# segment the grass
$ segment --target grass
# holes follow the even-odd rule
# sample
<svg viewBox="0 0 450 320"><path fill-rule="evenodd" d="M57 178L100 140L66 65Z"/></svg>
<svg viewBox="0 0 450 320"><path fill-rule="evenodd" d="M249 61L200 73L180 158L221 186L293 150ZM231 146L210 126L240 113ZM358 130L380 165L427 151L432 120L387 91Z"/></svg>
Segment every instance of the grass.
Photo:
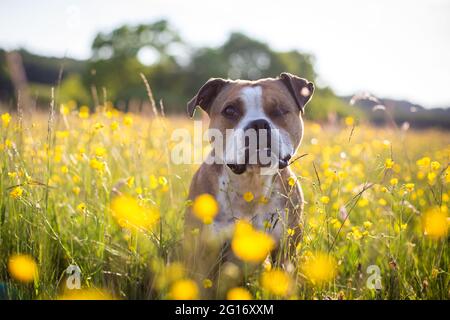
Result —
<svg viewBox="0 0 450 320"><path fill-rule="evenodd" d="M177 291L190 292L196 298L198 287L207 292L210 280L194 283L189 281L193 270L187 270L180 253L187 193L196 165L174 165L169 160L169 153L174 144L170 139L170 132L175 128L193 129L192 121L182 118L148 118L104 110L90 115L86 110L80 113L69 106L57 111L53 116L35 115L31 121L14 116L9 122L5 117L0 128L0 278L5 299L53 299L67 294L67 268L71 265L79 266L81 274L81 287L106 297L125 299L164 299L177 297ZM235 285L246 289L253 298L336 299L450 299L449 279L448 220L432 221L427 226L426 217L432 213L448 216L450 141L448 132L435 130L421 131L375 128L364 124L353 126L353 119L346 119L346 123L331 128L307 121L304 140L297 155L308 154L291 165L305 193L307 222L294 266L285 272L288 290L278 290L259 277L271 268L268 264L249 267L245 264L233 266L244 270L245 281L235 280ZM118 181L123 181L121 189L147 208L157 211L161 219L152 228L142 229L125 228L111 213L112 190ZM37 274L31 282L20 282L8 267L8 262L14 254L27 254L36 262ZM332 263L318 266L333 269L326 281L315 281L314 276L303 268L316 255L326 255ZM368 288L367 281L372 274L366 270L372 264L379 268L382 286L379 290Z"/></svg>

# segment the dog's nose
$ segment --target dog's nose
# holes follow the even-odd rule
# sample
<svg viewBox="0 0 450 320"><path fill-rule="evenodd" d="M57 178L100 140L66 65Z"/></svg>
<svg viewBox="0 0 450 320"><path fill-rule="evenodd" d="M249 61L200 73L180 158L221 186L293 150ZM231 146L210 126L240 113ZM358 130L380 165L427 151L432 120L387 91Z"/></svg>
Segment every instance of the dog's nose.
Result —
<svg viewBox="0 0 450 320"><path fill-rule="evenodd" d="M269 132L270 130L270 125L268 121L264 119L256 119L258 120L251 121L244 129L244 130L253 129L257 131L265 129L266 130Z"/></svg>
<svg viewBox="0 0 450 320"><path fill-rule="evenodd" d="M264 119L258 119L250 122L244 127L244 131L246 132L244 144L245 148L245 159L246 163L250 163L254 164L259 163L265 165L270 162L271 148L271 138L270 125L268 121Z"/></svg>
<svg viewBox="0 0 450 320"><path fill-rule="evenodd" d="M253 121L247 124L247 125L244 129L244 131L253 130L255 131L256 136L256 142L257 148L263 148L267 149L269 155L269 150L271 147L271 129L270 125L268 121L264 119L258 119ZM245 146L247 147L251 145L249 142L249 137L246 137ZM262 131L265 130L264 132Z"/></svg>

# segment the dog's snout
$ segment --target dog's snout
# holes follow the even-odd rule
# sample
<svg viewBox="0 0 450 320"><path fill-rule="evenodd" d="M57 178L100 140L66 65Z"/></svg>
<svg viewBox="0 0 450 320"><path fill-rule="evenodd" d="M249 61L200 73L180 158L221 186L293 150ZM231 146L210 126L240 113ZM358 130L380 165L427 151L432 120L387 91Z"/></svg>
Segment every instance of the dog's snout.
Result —
<svg viewBox="0 0 450 320"><path fill-rule="evenodd" d="M268 121L264 119L256 119L258 120L251 121L245 128L245 130L252 129L256 130L257 132L260 130L267 130L269 133L270 129L270 125Z"/></svg>
<svg viewBox="0 0 450 320"><path fill-rule="evenodd" d="M246 132L245 139L245 156L246 162L256 161L257 162L267 164L269 160L271 152L271 128L270 124L267 120L263 119L258 119L250 122L245 126L244 131ZM265 159L261 159L262 153L265 153Z"/></svg>
<svg viewBox="0 0 450 320"><path fill-rule="evenodd" d="M255 135L256 139L256 145L258 149L260 148L267 149L268 153L271 146L271 127L268 121L264 119L258 119L250 122L243 130L246 131L254 130ZM249 136L246 136L245 145L247 148L251 145L249 141Z"/></svg>

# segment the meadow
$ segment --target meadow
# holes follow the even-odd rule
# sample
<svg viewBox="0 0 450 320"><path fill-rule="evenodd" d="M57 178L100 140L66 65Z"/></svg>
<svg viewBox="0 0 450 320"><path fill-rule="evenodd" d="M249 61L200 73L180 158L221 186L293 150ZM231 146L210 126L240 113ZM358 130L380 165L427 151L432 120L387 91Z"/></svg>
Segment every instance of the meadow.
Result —
<svg viewBox="0 0 450 320"><path fill-rule="evenodd" d="M184 212L189 205L198 208L199 214L214 214L214 199L198 199L199 203L186 201L190 180L198 165L174 165L169 158L174 144L169 135L175 127L193 131L193 121L183 117L144 116L119 112L107 104L92 112L85 106L79 108L73 101L56 107L47 114L35 114L31 117L2 113L0 126L0 297L7 299L196 299L215 287L214 279L195 280L180 253L183 237ZM243 264L227 264L222 271L234 286L216 298L246 299L450 299L450 254L448 243L450 184L450 136L447 131L431 130L416 131L406 128L376 128L348 116L333 126L306 121L304 138L296 156L302 156L291 164L306 197L303 241L297 246L293 265L286 266L263 260L267 252L254 252L251 241L270 242L270 236L245 224L238 226L233 237L233 249ZM245 195L247 203L264 200L253 198L250 189ZM292 237L292 230L286 230L284 237ZM115 196L114 188L120 189L120 196ZM208 150L206 145L195 152Z"/></svg>

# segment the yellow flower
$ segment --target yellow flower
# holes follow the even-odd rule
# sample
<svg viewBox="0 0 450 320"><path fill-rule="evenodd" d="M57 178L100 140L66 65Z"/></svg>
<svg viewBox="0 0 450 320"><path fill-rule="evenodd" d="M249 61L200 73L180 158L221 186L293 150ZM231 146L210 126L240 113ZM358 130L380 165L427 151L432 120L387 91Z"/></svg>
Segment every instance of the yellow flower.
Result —
<svg viewBox="0 0 450 320"><path fill-rule="evenodd" d="M393 187L394 186L398 184L398 179L397 178L394 178L390 179L390 183Z"/></svg>
<svg viewBox="0 0 450 320"><path fill-rule="evenodd" d="M86 149L84 147L80 147L78 150L79 155L82 156L86 153Z"/></svg>
<svg viewBox="0 0 450 320"><path fill-rule="evenodd" d="M389 169L393 167L394 163L393 159L389 158L388 157L385 161L385 168Z"/></svg>
<svg viewBox="0 0 450 320"><path fill-rule="evenodd" d="M78 195L80 192L81 191L80 187L76 186L77 187L73 187L72 192L76 195Z"/></svg>
<svg viewBox="0 0 450 320"><path fill-rule="evenodd" d="M360 198L358 202L358 207L362 207L361 208L368 206L369 202L367 198Z"/></svg>
<svg viewBox="0 0 450 320"><path fill-rule="evenodd" d="M305 263L303 267L303 270L308 279L315 284L331 281L335 277L336 273L336 264L335 259L331 256L327 254L318 252L312 255Z"/></svg>
<svg viewBox="0 0 450 320"><path fill-rule="evenodd" d="M131 126L133 123L133 119L132 117L128 115L129 116L125 116L123 120L123 123L127 126Z"/></svg>
<svg viewBox="0 0 450 320"><path fill-rule="evenodd" d="M77 205L76 210L81 213L84 213L86 211L86 207L87 208L85 203L81 203Z"/></svg>
<svg viewBox="0 0 450 320"><path fill-rule="evenodd" d="M135 198L128 196L118 196L113 199L111 203L111 208L113 216L116 220L118 224L122 227L129 229L141 228L148 230L153 228L159 220L160 216L159 211L155 208L146 208L141 205Z"/></svg>
<svg viewBox="0 0 450 320"><path fill-rule="evenodd" d="M344 121L345 121L346 126L350 126L349 127L354 125L355 122L353 117L349 116L347 117L346 117Z"/></svg>
<svg viewBox="0 0 450 320"><path fill-rule="evenodd" d="M204 279L203 282L203 287L207 289L212 287L213 284L211 280L207 278L208 279Z"/></svg>
<svg viewBox="0 0 450 320"><path fill-rule="evenodd" d="M287 232L288 236L293 236L295 234L295 230L291 228L288 228Z"/></svg>
<svg viewBox="0 0 450 320"><path fill-rule="evenodd" d="M353 238L353 239L357 241L361 239L363 236L363 235L359 229L357 228L352 228L352 232L351 230L350 234Z"/></svg>
<svg viewBox="0 0 450 320"><path fill-rule="evenodd" d="M161 175L158 179L158 183L162 186L166 186L168 182L167 178L166 178L162 176Z"/></svg>
<svg viewBox="0 0 450 320"><path fill-rule="evenodd" d="M328 204L330 200L331 199L327 196L323 196L320 198L320 202L324 204Z"/></svg>
<svg viewBox="0 0 450 320"><path fill-rule="evenodd" d="M441 166L439 162L437 161L432 161L431 164L431 169L436 171L439 170L439 169Z"/></svg>
<svg viewBox="0 0 450 320"><path fill-rule="evenodd" d="M105 163L96 159L91 159L90 162L90 167L100 172L104 171L105 167Z"/></svg>
<svg viewBox="0 0 450 320"><path fill-rule="evenodd" d="M227 300L252 300L252 296L250 292L246 289L242 287L237 287L230 289L227 293Z"/></svg>
<svg viewBox="0 0 450 320"><path fill-rule="evenodd" d="M130 188L134 185L135 179L132 175L131 177L127 178L126 183L129 188Z"/></svg>
<svg viewBox="0 0 450 320"><path fill-rule="evenodd" d="M17 177L17 172L8 172L8 178L9 176L12 180L13 179Z"/></svg>
<svg viewBox="0 0 450 320"><path fill-rule="evenodd" d="M119 127L119 123L117 121L113 121L110 125L110 127L112 131L116 131Z"/></svg>
<svg viewBox="0 0 450 320"><path fill-rule="evenodd" d="M22 196L23 194L23 188L19 186L14 187L12 190L11 189L10 196L15 199L16 199Z"/></svg>
<svg viewBox="0 0 450 320"><path fill-rule="evenodd" d="M183 279L175 282L171 287L169 293L169 297L174 300L193 300L198 299L199 292L197 284L192 280L188 279Z"/></svg>
<svg viewBox="0 0 450 320"><path fill-rule="evenodd" d="M11 120L11 115L9 113L5 113L1 115L2 125L2 126L6 128L9 124Z"/></svg>
<svg viewBox="0 0 450 320"><path fill-rule="evenodd" d="M338 229L340 228L342 224L341 223L338 219L334 218L333 217L330 221L330 223L334 228Z"/></svg>
<svg viewBox="0 0 450 320"><path fill-rule="evenodd" d="M11 140L7 139L5 141L5 147L7 148L11 148L13 146L13 142Z"/></svg>
<svg viewBox="0 0 450 320"><path fill-rule="evenodd" d="M409 183L405 184L405 187L408 192L412 192L413 191L415 186L414 183Z"/></svg>
<svg viewBox="0 0 450 320"><path fill-rule="evenodd" d="M213 221L219 210L219 206L217 202L213 196L209 194L201 194L195 198L192 208L192 213L205 224L211 224Z"/></svg>
<svg viewBox="0 0 450 320"><path fill-rule="evenodd" d="M144 192L143 191L142 187L136 187L135 190L136 193L140 195Z"/></svg>
<svg viewBox="0 0 450 320"><path fill-rule="evenodd" d="M18 281L26 283L34 281L37 277L38 273L38 268L36 263L32 257L28 255L17 254L10 257L8 264L8 269L11 276Z"/></svg>
<svg viewBox="0 0 450 320"><path fill-rule="evenodd" d="M289 186L291 186L291 187L295 185L296 181L294 177L289 177L288 182Z"/></svg>
<svg viewBox="0 0 450 320"><path fill-rule="evenodd" d="M254 198L254 197L253 193L249 191L249 192L244 193L243 198L246 202L251 202Z"/></svg>
<svg viewBox="0 0 450 320"><path fill-rule="evenodd" d="M427 178L429 182L429 183L433 184L433 183L435 180L437 176L438 175L434 172L430 172L427 174Z"/></svg>
<svg viewBox="0 0 450 320"><path fill-rule="evenodd" d="M238 258L246 262L257 263L263 261L274 247L275 243L271 236L263 232L256 230L247 222L239 220L236 224L231 246L234 253Z"/></svg>
<svg viewBox="0 0 450 320"><path fill-rule="evenodd" d="M94 288L88 288L90 289L70 290L66 290L63 295L62 295L57 299L60 300L113 300L114 298L108 293L102 290L101 290Z"/></svg>
<svg viewBox="0 0 450 320"><path fill-rule="evenodd" d="M104 157L106 155L107 151L104 147L100 146L96 146L98 147L95 147L94 152L97 157Z"/></svg>
<svg viewBox="0 0 450 320"><path fill-rule="evenodd" d="M447 213L438 207L435 207L428 210L424 215L422 221L424 232L424 234L433 238L439 238L443 237L447 235L449 226L447 218Z"/></svg>
<svg viewBox="0 0 450 320"><path fill-rule="evenodd" d="M443 195L442 193L442 201L445 202L449 202L450 198L450 196L448 194L444 193Z"/></svg>
<svg viewBox="0 0 450 320"><path fill-rule="evenodd" d="M364 228L366 229L370 229L372 226L372 222L368 221L365 221L363 224Z"/></svg>
<svg viewBox="0 0 450 320"><path fill-rule="evenodd" d="M270 293L279 296L286 296L289 292L291 285L291 279L287 273L280 269L274 269L272 270L263 272L261 279L261 283L262 287Z"/></svg>
<svg viewBox="0 0 450 320"><path fill-rule="evenodd" d="M79 117L83 119L85 119L89 118L90 112L89 107L87 106L81 106L79 112Z"/></svg>
<svg viewBox="0 0 450 320"><path fill-rule="evenodd" d="M432 160L428 157L424 157L416 161L416 164L419 166L425 167L430 165L431 161Z"/></svg>
<svg viewBox="0 0 450 320"><path fill-rule="evenodd" d="M56 137L59 139L64 139L70 136L70 132L66 130L60 130L56 131Z"/></svg>

